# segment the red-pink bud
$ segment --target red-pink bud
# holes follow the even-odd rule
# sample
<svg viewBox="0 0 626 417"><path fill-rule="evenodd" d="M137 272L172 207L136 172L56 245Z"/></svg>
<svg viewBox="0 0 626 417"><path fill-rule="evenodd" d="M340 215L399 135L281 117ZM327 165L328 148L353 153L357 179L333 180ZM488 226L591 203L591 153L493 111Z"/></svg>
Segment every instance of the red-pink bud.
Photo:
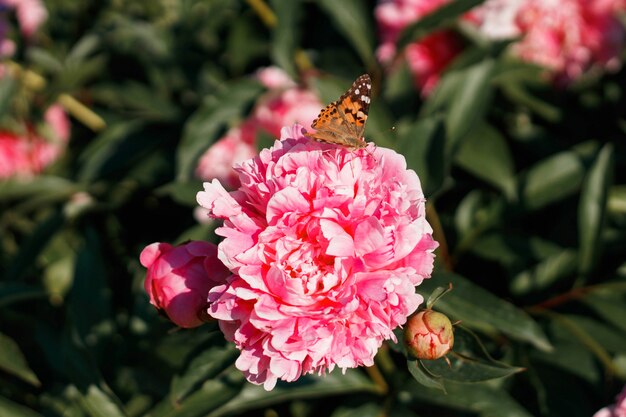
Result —
<svg viewBox="0 0 626 417"><path fill-rule="evenodd" d="M405 344L409 353L419 359L434 360L442 357L450 351L453 346L454 340L454 335L451 323L447 316L438 312L430 310L424 310L409 318L404 333Z"/></svg>
<svg viewBox="0 0 626 417"><path fill-rule="evenodd" d="M207 320L208 296L209 290L215 286L223 283L230 274L228 270L217 257L217 246L209 242L193 241L188 243L174 247L166 243L154 243L146 247L140 255L141 264L148 269L145 282L145 289L150 297L150 303L167 315L172 322L181 327L189 328L198 326Z"/></svg>

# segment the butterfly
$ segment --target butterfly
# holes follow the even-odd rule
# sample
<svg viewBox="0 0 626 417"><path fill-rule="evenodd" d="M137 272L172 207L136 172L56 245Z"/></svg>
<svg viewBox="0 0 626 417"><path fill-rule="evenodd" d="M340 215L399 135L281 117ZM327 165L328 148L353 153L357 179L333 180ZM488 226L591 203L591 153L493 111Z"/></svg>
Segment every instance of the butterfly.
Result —
<svg viewBox="0 0 626 417"><path fill-rule="evenodd" d="M349 89L336 101L325 107L311 125L315 132L311 133L305 133L306 136L315 140L333 144L341 145L352 148L363 148L367 146L363 136L370 103L371 91L371 80L369 74L363 74L357 78Z"/></svg>

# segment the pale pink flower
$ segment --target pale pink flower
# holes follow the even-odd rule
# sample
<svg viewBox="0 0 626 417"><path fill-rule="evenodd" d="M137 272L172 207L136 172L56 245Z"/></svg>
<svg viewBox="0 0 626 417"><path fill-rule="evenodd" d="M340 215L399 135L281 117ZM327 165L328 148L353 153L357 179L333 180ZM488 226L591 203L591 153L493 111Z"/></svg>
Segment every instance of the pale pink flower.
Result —
<svg viewBox="0 0 626 417"><path fill-rule="evenodd" d="M70 121L65 111L61 105L58 104L54 104L49 106L44 115L44 120L50 127L54 135L62 142L66 142L69 140L71 128Z"/></svg>
<svg viewBox="0 0 626 417"><path fill-rule="evenodd" d="M435 87L442 73L448 66L463 50L463 46L457 34L449 30L441 30L433 33L419 40L408 45L403 53L413 77L415 86L419 89L423 96L427 96ZM402 31L409 25L421 19L449 2L449 0L387 0L381 2L376 8L375 13L380 33L381 43L377 50L377 55L380 61L386 64L394 64L392 60L396 54L396 43Z"/></svg>
<svg viewBox="0 0 626 417"><path fill-rule="evenodd" d="M32 36L47 18L48 14L46 9L41 0L2 0L1 3L14 9L16 14L20 29L23 35L28 38Z"/></svg>
<svg viewBox="0 0 626 417"><path fill-rule="evenodd" d="M316 94L309 90L297 86L284 71L277 67L267 67L257 71L256 76L269 90L258 99L252 112L239 127L232 128L227 134L212 145L201 157L196 168L196 177L205 180L217 179L230 190L239 186L238 176L232 169L233 165L255 156L257 152L256 137L260 129L274 137L279 137L281 128L296 123L309 126L317 116L323 106Z"/></svg>
<svg viewBox="0 0 626 417"><path fill-rule="evenodd" d="M5 131L0 132L0 178L7 178L15 176L22 177L30 177L40 173L48 166L57 160L64 151L69 139L69 121L63 110L58 106L53 105L45 112L44 119L49 124L47 128L52 132L52 137L44 137L38 134L32 126L25 126L22 134Z"/></svg>
<svg viewBox="0 0 626 417"><path fill-rule="evenodd" d="M616 404L603 408L595 413L592 417L626 417L626 387L624 387L622 391L616 398Z"/></svg>
<svg viewBox="0 0 626 417"><path fill-rule="evenodd" d="M474 23L477 28L483 35L489 39L498 40L506 39L515 37L521 34L520 29L516 21L520 7L528 0L488 0L477 8L472 10L470 22Z"/></svg>
<svg viewBox="0 0 626 417"><path fill-rule="evenodd" d="M596 66L614 70L620 66L619 56L625 37L624 29L612 11L604 7L592 7L593 0L529 0L520 8L516 21L523 36L521 40L513 46L513 53L524 60L536 63L549 69L558 84L565 85L578 78L590 69Z"/></svg>
<svg viewBox="0 0 626 417"><path fill-rule="evenodd" d="M310 126L319 113L323 105L316 94L306 89L294 87L280 91L270 92L259 100L253 114L253 119L259 126L270 134L275 137L279 137L283 126L290 126L296 123L306 126Z"/></svg>
<svg viewBox="0 0 626 417"><path fill-rule="evenodd" d="M257 152L255 144L255 139L256 131L255 126L250 123L244 123L243 125L230 129L227 134L212 145L201 157L196 168L196 176L203 180L210 180L216 178L229 188L236 188L239 184L238 176L233 169L233 165L253 157Z"/></svg>
<svg viewBox="0 0 626 417"><path fill-rule="evenodd" d="M226 238L219 244L219 258L233 273L226 283L209 290L210 315L219 320L222 331L242 351L235 364L250 381L271 390L278 380L294 381L304 374L372 365L374 356L384 340L395 339L392 330L403 323L424 299L415 292L415 287L431 274L436 243L431 237L432 230L425 218L425 202L419 180L414 171L407 169L404 157L388 149L372 146L357 150L312 141L304 136L302 126L282 129L281 139L271 148L262 150L258 156L237 166L241 187L229 194L217 180L206 184L197 197L200 205L210 210L214 217L224 219L224 225L215 231Z"/></svg>
<svg viewBox="0 0 626 417"><path fill-rule="evenodd" d="M180 327L189 328L199 326L208 318L207 313L208 302L207 297L210 288L219 284L223 284L230 273L217 258L217 246L211 243L200 241L193 241L176 247L166 243L154 243L144 248L140 256L141 264L147 268L146 280L144 284L146 292L150 297L150 303L167 315L170 320Z"/></svg>
<svg viewBox="0 0 626 417"><path fill-rule="evenodd" d="M473 12L472 21L485 36L492 39L501 39L509 37L521 37L512 46L512 53L521 59L545 67L557 85L565 86L594 68L609 70L616 70L621 66L620 55L626 39L626 33L615 13L624 8L624 0L490 0Z"/></svg>
<svg viewBox="0 0 626 417"><path fill-rule="evenodd" d="M286 72L278 67L273 66L269 67L265 67L260 69L256 72L256 77L263 85L269 89L278 89L291 88L296 87L296 83L292 80Z"/></svg>

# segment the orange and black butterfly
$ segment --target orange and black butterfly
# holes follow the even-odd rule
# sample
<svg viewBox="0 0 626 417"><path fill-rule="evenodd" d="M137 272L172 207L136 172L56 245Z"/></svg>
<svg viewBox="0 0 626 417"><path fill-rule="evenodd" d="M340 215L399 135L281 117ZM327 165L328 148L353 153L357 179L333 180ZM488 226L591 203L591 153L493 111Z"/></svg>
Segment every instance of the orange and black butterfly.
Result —
<svg viewBox="0 0 626 417"><path fill-rule="evenodd" d="M363 136L370 103L371 91L371 79L367 73L357 78L350 88L336 101L325 107L311 125L315 132L306 134L306 136L319 141L346 146L352 148L363 148L367 146Z"/></svg>

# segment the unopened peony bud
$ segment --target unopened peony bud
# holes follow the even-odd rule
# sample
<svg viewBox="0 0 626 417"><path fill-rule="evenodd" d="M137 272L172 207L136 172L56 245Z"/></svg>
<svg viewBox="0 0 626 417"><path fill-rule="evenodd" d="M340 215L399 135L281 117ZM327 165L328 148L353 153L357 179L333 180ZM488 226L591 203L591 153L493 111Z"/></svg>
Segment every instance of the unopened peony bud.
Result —
<svg viewBox="0 0 626 417"><path fill-rule="evenodd" d="M404 335L405 343L410 354L419 359L435 360L442 357L450 351L453 346L454 340L452 325L447 316L438 312L430 310L424 310L409 318L405 330Z"/></svg>
<svg viewBox="0 0 626 417"><path fill-rule="evenodd" d="M211 243L200 241L193 241L186 244L174 247L166 243L154 243L148 246L141 252L140 259L142 265L148 269L145 282L145 289L150 297L150 303L165 313L172 322L181 327L189 328L198 326L208 319L208 293L211 288L225 282L230 273L217 257L217 246Z"/></svg>

